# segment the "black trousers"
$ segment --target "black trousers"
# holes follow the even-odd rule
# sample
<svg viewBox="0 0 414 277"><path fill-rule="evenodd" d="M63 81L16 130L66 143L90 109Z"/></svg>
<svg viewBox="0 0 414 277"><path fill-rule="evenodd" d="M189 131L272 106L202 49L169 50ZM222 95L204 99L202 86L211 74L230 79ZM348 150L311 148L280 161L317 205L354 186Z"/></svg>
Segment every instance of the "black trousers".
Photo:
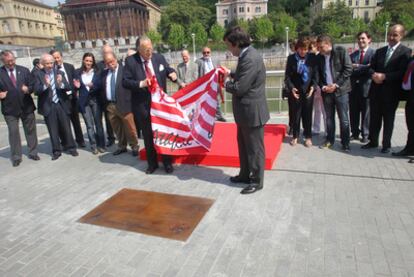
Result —
<svg viewBox="0 0 414 277"><path fill-rule="evenodd" d="M27 143L29 150L29 155L37 155L38 151L37 150L38 142L36 128L36 122L35 115L33 112L28 114L23 114L19 116L5 115L4 117L7 124L8 130L8 134L11 153L11 161L22 160L22 149L20 133L19 128L19 120L23 121L22 122L24 131Z"/></svg>
<svg viewBox="0 0 414 277"><path fill-rule="evenodd" d="M350 114L350 119L351 133L353 137L359 137L360 134L362 134L362 137L367 139L369 135L370 115L370 109L369 98L364 96L357 90L353 90L350 94L349 104Z"/></svg>
<svg viewBox="0 0 414 277"><path fill-rule="evenodd" d="M76 141L79 144L83 144L85 143L83 133L81 126L79 114L78 99L74 97L71 101L71 111L70 120L72 124L74 130Z"/></svg>
<svg viewBox="0 0 414 277"><path fill-rule="evenodd" d="M407 102L406 101L405 112L406 122L408 131L407 142L405 148L406 151L410 152L414 152L414 91L410 91L409 94Z"/></svg>
<svg viewBox="0 0 414 277"><path fill-rule="evenodd" d="M342 145L347 146L349 145L350 138L349 121L349 94L338 95L338 96L333 93L325 93L323 97L325 111L326 113L327 141L334 145L335 139L335 131L336 127L335 118L335 112L336 110L339 118L340 126L340 133L341 141Z"/></svg>
<svg viewBox="0 0 414 277"><path fill-rule="evenodd" d="M264 145L264 126L253 127L243 126L237 125L237 137L238 147L240 166L240 170L239 175L242 179L246 179L250 178L251 182L259 185L263 185L264 179L265 148Z"/></svg>
<svg viewBox="0 0 414 277"><path fill-rule="evenodd" d="M75 143L70 125L70 116L65 112L60 103L52 103L51 110L47 117L45 115L45 120L48 130L51 141L53 153L62 153L61 142L65 141L64 142L65 148L68 150L72 150L76 149Z"/></svg>
<svg viewBox="0 0 414 277"><path fill-rule="evenodd" d="M147 158L147 162L149 167L158 167L158 158L157 153L154 146L153 133L150 116L147 112L141 111L134 111L134 120L136 124L136 128L140 127L142 132ZM164 166L170 165L172 164L172 160L171 156L167 155L161 155Z"/></svg>
<svg viewBox="0 0 414 277"><path fill-rule="evenodd" d="M300 134L300 123L302 118L302 123L304 131L303 134L305 138L312 138L312 122L313 102L314 98L313 95L307 99L306 95L300 95L299 99L297 99L292 96L291 105L290 109L292 109L292 118L293 138L298 138Z"/></svg>
<svg viewBox="0 0 414 277"><path fill-rule="evenodd" d="M371 97L370 100L370 127L369 136L370 142L374 144L378 144L380 131L383 123L383 139L382 144L383 148L391 148L391 141L394 125L395 115L399 102L397 99L389 99L382 97Z"/></svg>

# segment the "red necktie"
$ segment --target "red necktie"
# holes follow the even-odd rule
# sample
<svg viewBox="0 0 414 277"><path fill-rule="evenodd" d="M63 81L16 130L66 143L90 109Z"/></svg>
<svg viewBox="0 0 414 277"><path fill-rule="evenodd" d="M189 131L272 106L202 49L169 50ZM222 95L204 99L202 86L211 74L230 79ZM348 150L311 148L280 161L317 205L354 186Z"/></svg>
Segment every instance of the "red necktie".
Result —
<svg viewBox="0 0 414 277"><path fill-rule="evenodd" d="M10 78L15 88L17 85L17 84L15 76L13 72L14 69L9 69L10 73Z"/></svg>
<svg viewBox="0 0 414 277"><path fill-rule="evenodd" d="M148 79L152 79L153 75L148 64L148 61L144 61L146 76Z"/></svg>
<svg viewBox="0 0 414 277"><path fill-rule="evenodd" d="M410 76L410 74L412 74L414 70L414 61L412 61L409 66L403 78L403 83L407 83Z"/></svg>
<svg viewBox="0 0 414 277"><path fill-rule="evenodd" d="M360 53L359 64L362 64L364 56L364 50L361 50Z"/></svg>

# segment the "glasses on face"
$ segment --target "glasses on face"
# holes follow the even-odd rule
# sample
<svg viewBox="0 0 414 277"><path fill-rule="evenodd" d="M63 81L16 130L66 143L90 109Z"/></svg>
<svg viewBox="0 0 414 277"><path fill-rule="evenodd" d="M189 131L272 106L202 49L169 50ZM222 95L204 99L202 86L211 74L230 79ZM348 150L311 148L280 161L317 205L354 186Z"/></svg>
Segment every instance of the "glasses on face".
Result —
<svg viewBox="0 0 414 277"><path fill-rule="evenodd" d="M210 54L210 52L208 51L204 51L203 54Z"/></svg>

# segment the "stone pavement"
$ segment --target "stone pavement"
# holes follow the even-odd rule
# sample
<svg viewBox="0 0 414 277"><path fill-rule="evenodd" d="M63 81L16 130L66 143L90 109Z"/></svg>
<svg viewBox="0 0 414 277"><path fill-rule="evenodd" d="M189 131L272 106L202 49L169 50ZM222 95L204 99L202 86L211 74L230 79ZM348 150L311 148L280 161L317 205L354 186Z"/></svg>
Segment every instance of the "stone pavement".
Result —
<svg viewBox="0 0 414 277"><path fill-rule="evenodd" d="M39 125L41 161L35 162L24 158L20 168L11 167L7 145L7 130L4 123L0 123L0 222L0 276L259 276L361 276L414 276L414 166L403 159L381 154L377 150L365 151L359 149L360 143L353 143L351 154L342 153L338 144L333 150L307 149L302 145L292 147L286 142L273 169L265 173L265 189L255 194L244 196L239 194L240 188L229 183L228 177L237 173L237 169L220 167L177 166L173 175L167 175L161 170L150 176L144 174L146 164L126 154L115 157L108 153L95 156L86 150L80 150L80 157L65 155L55 162L50 161L50 147L44 125ZM216 201L187 242L182 242L78 223L79 218L122 188L127 188L212 198ZM394 150L402 149L406 138L405 121L401 110L397 118L393 140ZM274 117L271 122L286 122L286 118ZM323 138L314 138L315 145Z"/></svg>

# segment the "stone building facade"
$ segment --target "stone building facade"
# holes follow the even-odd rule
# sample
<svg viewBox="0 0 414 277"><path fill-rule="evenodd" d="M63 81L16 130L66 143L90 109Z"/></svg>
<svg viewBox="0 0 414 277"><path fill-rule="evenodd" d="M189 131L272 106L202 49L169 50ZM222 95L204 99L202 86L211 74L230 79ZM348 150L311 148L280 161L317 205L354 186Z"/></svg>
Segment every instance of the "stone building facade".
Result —
<svg viewBox="0 0 414 277"><path fill-rule="evenodd" d="M260 17L267 14L267 0L220 0L216 5L216 13L217 21L221 26L225 27L232 21L238 19L250 20L256 17Z"/></svg>

